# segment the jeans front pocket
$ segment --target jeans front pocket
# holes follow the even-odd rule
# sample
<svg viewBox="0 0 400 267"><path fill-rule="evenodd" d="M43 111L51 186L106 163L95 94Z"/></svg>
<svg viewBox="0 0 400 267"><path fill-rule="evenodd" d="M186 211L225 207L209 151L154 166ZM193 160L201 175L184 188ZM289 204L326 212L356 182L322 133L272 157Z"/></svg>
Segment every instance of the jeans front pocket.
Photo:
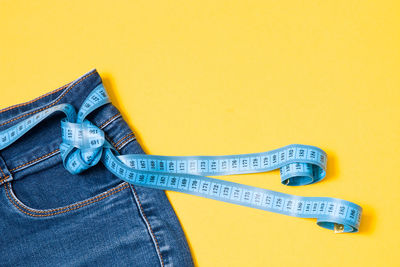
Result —
<svg viewBox="0 0 400 267"><path fill-rule="evenodd" d="M40 202L33 198L29 199L23 189L32 184L25 183L28 178L4 183L0 188L0 232L0 248L11 253L0 253L0 266L133 266L164 266L148 230L148 225L143 221L133 195L129 184L119 180L115 185L108 184L96 190L93 188L81 196L80 201L74 194L70 199L65 195L59 203L53 195L39 191L37 186L35 192L43 194ZM64 206L60 203L70 203ZM99 194L95 191L102 190ZM102 174L107 175L108 171Z"/></svg>
<svg viewBox="0 0 400 267"><path fill-rule="evenodd" d="M37 217L46 217L61 214L67 215L71 212L77 212L80 208L85 207L95 209L97 203L129 187L127 183L115 176L104 167L100 162L95 166L79 174L70 174L64 167L58 153L51 158L45 160L46 167L39 167L37 171L29 174L21 179L13 180L3 184L3 190L8 201L16 211L22 214Z"/></svg>
<svg viewBox="0 0 400 267"><path fill-rule="evenodd" d="M130 187L128 183L124 182L104 192L80 201L75 202L61 207L46 209L39 209L30 207L19 199L13 189L12 182L8 182L3 184L3 185L7 198L12 205L21 212L27 215L35 217L46 217L71 212L73 211L89 205L94 206L98 202L119 192Z"/></svg>

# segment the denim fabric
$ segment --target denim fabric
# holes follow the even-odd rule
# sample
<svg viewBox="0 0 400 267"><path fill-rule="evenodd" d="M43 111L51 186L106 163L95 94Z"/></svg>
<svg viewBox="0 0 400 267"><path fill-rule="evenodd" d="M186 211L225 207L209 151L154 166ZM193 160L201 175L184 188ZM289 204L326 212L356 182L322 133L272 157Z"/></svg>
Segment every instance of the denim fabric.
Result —
<svg viewBox="0 0 400 267"><path fill-rule="evenodd" d="M120 179L107 170L101 162L80 174L72 175L64 168L58 148L62 140L60 121L66 115L57 111L8 147L0 151L0 266L193 266L193 260L181 225L164 191L132 185ZM48 107L63 103L70 103L78 110L87 95L103 80L95 69L76 80L27 102L0 110L0 132ZM121 154L145 153L136 139L134 134L116 107L109 103L92 112L87 118L105 132L106 138Z"/></svg>

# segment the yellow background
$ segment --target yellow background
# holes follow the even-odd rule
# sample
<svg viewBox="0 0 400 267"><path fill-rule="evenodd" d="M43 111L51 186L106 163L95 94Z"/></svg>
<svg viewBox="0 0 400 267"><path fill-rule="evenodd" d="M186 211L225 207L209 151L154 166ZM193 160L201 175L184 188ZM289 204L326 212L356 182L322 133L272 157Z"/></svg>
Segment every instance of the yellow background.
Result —
<svg viewBox="0 0 400 267"><path fill-rule="evenodd" d="M400 1L105 1L32 1L0 0L0 108L30 100L77 78L93 68L98 70L113 101L137 135L146 153L165 155L218 155L262 152L293 143L300 143L319 146L329 154L327 178L318 184L295 188L281 185L278 171L267 173L227 176L223 179L283 192L306 196L329 196L345 199L361 205L364 209L359 233L338 235L317 226L314 220L295 218L175 192L167 192L185 231L198 266L399 266L400 262L400 202L399 156L400 148L400 58Z"/></svg>

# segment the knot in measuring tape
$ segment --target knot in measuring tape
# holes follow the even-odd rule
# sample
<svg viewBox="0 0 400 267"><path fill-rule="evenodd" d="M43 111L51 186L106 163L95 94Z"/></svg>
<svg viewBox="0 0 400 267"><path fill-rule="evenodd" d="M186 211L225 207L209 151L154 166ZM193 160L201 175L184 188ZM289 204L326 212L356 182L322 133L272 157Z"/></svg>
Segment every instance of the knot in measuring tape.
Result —
<svg viewBox="0 0 400 267"><path fill-rule="evenodd" d="M249 173L252 169L255 170L258 165L271 166L275 165L280 166L281 183L285 185L295 186L311 184L319 181L325 177L326 159L327 157L324 151L317 148L314 150L302 149L302 145L294 145L285 150L273 154L269 157L253 157L248 160L242 158L238 159L232 158L230 162L225 161L226 169L230 163L232 169L237 169L236 173L226 171L218 174L230 174ZM80 123L68 122L65 118L61 120L62 136L63 141L60 145L60 152L63 160L64 166L70 173L77 174L97 164L101 159L103 148L105 144L110 148L109 142L105 143L104 132L95 125L86 119ZM117 158L131 167L139 170L141 167L134 164L145 164L148 162L134 160L139 157L133 155L120 155ZM210 171L207 175L216 175L217 171ZM204 159L200 164L206 164L208 159ZM169 169L173 171L175 167L173 164ZM224 169L223 161L219 169ZM316 161L312 163L305 163L312 160ZM164 169L169 170L168 166ZM215 161L211 163L216 165Z"/></svg>
<svg viewBox="0 0 400 267"><path fill-rule="evenodd" d="M327 155L324 151L316 147L301 145L291 145L280 149L266 153L241 154L240 157L234 155L226 157L216 156L212 157L202 156L197 156L189 162L189 157L180 157L181 161L177 162L169 160L167 165L167 157L160 156L159 160L159 164L165 163L164 168L162 165L157 168L153 167L153 171L180 172L174 169L181 168L181 172L187 172L192 174L211 175L223 175L259 172L262 171L268 171L279 168L281 177L281 183L285 185L294 186L306 185L318 182L324 178L326 174ZM61 119L62 139L60 150L64 166L71 174L77 174L97 164L100 160L102 156L104 147L117 151L104 139L104 132L95 125L85 118L88 114L101 105L110 102L105 90L101 84L86 98L77 115ZM131 168L137 169L148 170L144 166L152 164L155 166L157 162L141 159L142 155L119 155L117 158ZM186 166L183 169L177 164ZM172 156L168 159L180 158Z"/></svg>
<svg viewBox="0 0 400 267"><path fill-rule="evenodd" d="M326 174L327 154L321 149L314 146L294 144L265 152L245 154L210 156L170 156L139 154L131 154L121 155L105 138L104 132L86 118L91 112L110 101L103 85L101 83L92 90L83 102L77 113L74 107L69 104L60 104L46 109L0 133L0 149L7 147L51 114L57 111L65 112L66 118L61 119L62 139L60 146L60 152L64 166L71 174L78 174L92 167L101 161L108 170L120 179L132 184L162 190L170 190L213 199L221 201L300 218L316 218L319 226L332 230L336 233L357 232L360 224L362 209L359 205L345 200L328 197L301 197L223 180L207 177L211 176L268 172L279 168L282 184L292 186L309 185L322 180Z"/></svg>
<svg viewBox="0 0 400 267"><path fill-rule="evenodd" d="M60 153L63 160L64 167L72 174L78 174L95 165L100 161L102 154L104 142L104 132L95 125L86 119L81 123L74 123L66 121L66 119L62 119L61 124L63 141L60 145Z"/></svg>
<svg viewBox="0 0 400 267"><path fill-rule="evenodd" d="M97 164L101 159L103 152L103 148L106 147L116 150L105 140L104 132L86 118L92 111L105 104L110 102L109 98L104 87L101 83L89 94L82 104L77 114L76 113L75 108L69 105L69 112L67 113L67 117L61 120L61 130L62 141L60 145L60 152L63 162L64 167L72 174L78 174Z"/></svg>

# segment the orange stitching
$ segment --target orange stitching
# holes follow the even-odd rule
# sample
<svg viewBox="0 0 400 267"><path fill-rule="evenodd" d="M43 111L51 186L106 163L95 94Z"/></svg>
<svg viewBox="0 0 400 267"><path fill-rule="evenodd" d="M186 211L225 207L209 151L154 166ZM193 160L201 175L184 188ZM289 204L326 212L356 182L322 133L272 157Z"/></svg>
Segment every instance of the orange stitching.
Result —
<svg viewBox="0 0 400 267"><path fill-rule="evenodd" d="M38 217L42 217L60 214L63 213L77 209L88 205L99 201L114 194L123 190L129 187L129 184L125 184L127 185L125 186L113 191L111 190L102 194L104 194L102 197L95 200L94 199L101 196L101 195L98 196L90 199L85 203L77 203L77 205L82 205L73 208L58 212L49 214L33 214L25 211L19 208L27 209L25 207L21 207L17 200L12 196L14 199L14 201L11 199L6 184L4 184L4 187L6 191L6 194L11 203L19 210L24 213L31 216ZM37 213L40 211L33 211ZM66 206L69 207L71 206Z"/></svg>
<svg viewBox="0 0 400 267"><path fill-rule="evenodd" d="M0 180L0 184L1 184L6 181L6 179L10 177L10 175L6 176L5 175L3 171L2 172L2 168L0 168L0 170L2 174L3 178L1 179Z"/></svg>
<svg viewBox="0 0 400 267"><path fill-rule="evenodd" d="M4 171L3 173L2 168L0 168L1 174L2 172L3 178L5 176Z"/></svg>
<svg viewBox="0 0 400 267"><path fill-rule="evenodd" d="M43 95L30 101L15 105L0 110L0 113L16 108L22 106L27 105L31 103L35 102L46 96L53 94L67 87L71 82L67 84Z"/></svg>
<svg viewBox="0 0 400 267"><path fill-rule="evenodd" d="M115 148L116 147L114 142L109 138L108 139L112 144Z"/></svg>
<svg viewBox="0 0 400 267"><path fill-rule="evenodd" d="M118 113L116 114L106 121L105 122L101 124L99 128L103 128L105 124L106 124L110 121L117 116L121 115L122 114Z"/></svg>
<svg viewBox="0 0 400 267"><path fill-rule="evenodd" d="M38 110L34 111L31 112L20 116L5 122L1 124L0 125L1 126L9 123L23 117L39 112L52 106L59 102L66 94L67 93L75 86L81 82L85 79L97 72L92 72L83 77L74 84L66 91L61 95L59 96L61 96L58 100L47 106Z"/></svg>
<svg viewBox="0 0 400 267"><path fill-rule="evenodd" d="M10 176L4 177L5 176L1 168L0 168L0 170L3 175L3 176L0 176L0 178L2 178L2 179L0 179L0 184L3 183L3 181L5 181ZM2 177L4 177L3 179Z"/></svg>
<svg viewBox="0 0 400 267"><path fill-rule="evenodd" d="M13 171L19 168L29 164L37 161L47 156L48 155L56 152L60 150L58 149L57 149L53 151L40 157L28 162L18 166L14 168L9 170L9 171Z"/></svg>
<svg viewBox="0 0 400 267"><path fill-rule="evenodd" d="M116 143L109 138L108 139L117 150L118 150L117 145L118 143L131 134L135 134L134 133L130 133L124 137L117 142ZM113 116L108 120L100 125L101 130L102 129L104 125L114 118L115 117L121 115L121 113L119 113Z"/></svg>
<svg viewBox="0 0 400 267"><path fill-rule="evenodd" d="M136 140L135 136L131 137L133 138L129 138L123 142L123 143L119 145L118 149L122 149L122 147L123 147L128 143L131 141Z"/></svg>
<svg viewBox="0 0 400 267"><path fill-rule="evenodd" d="M153 236L156 243L158 253L161 259L162 266L164 266L164 260L163 260L159 245L156 237L151 227L150 223L147 218L144 211L139 198L137 194L136 189L135 190L134 186L131 186L138 200L139 205L143 215L144 215L145 219L147 222L149 226L150 231Z"/></svg>
<svg viewBox="0 0 400 267"><path fill-rule="evenodd" d="M82 202L80 202L63 207L50 209L46 210L34 210L30 208L22 206L18 201L16 201L18 205L27 210L37 213L46 213L50 212L55 211L66 209L72 207L81 205L91 201L111 192L114 191L123 186L126 185L126 181L125 183L121 183L121 184L113 188L108 191L104 192L97 196L95 196L86 200ZM7 189L11 191L11 189L9 188ZM14 197L13 197L14 199L16 198Z"/></svg>
<svg viewBox="0 0 400 267"><path fill-rule="evenodd" d="M4 177L4 178L0 180L0 184L1 184L6 181L7 178L11 176L8 176Z"/></svg>
<svg viewBox="0 0 400 267"><path fill-rule="evenodd" d="M110 138L104 133L108 140L109 141L111 142L114 147L118 150L115 144L111 139L112 138Z"/></svg>
<svg viewBox="0 0 400 267"><path fill-rule="evenodd" d="M116 146L119 146L119 143L131 135L134 135L134 133L132 132L126 135L116 143Z"/></svg>

